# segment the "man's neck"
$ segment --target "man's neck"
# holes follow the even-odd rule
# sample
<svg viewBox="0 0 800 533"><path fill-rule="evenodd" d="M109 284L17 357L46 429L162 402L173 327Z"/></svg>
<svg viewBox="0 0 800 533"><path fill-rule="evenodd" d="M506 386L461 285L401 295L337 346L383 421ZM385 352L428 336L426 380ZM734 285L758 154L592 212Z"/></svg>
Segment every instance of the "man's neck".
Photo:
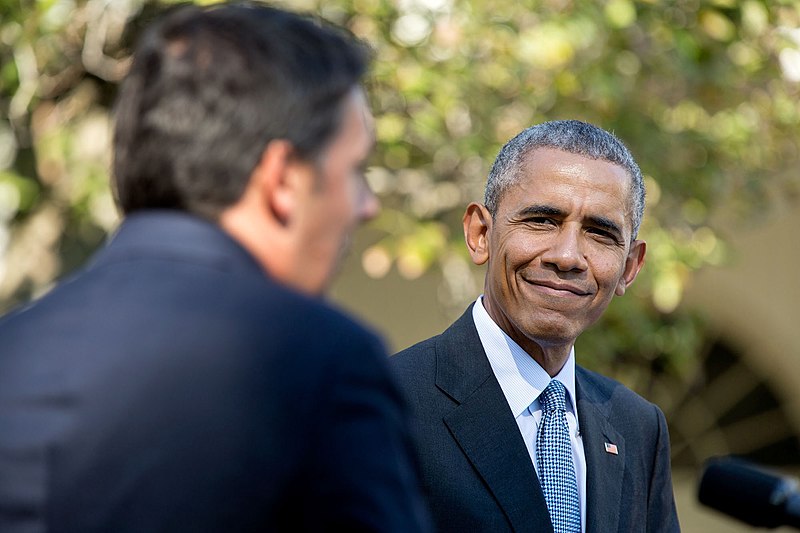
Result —
<svg viewBox="0 0 800 533"><path fill-rule="evenodd" d="M561 344L557 345L548 345L526 338L528 337L516 338L507 332L515 342L547 372L551 377L555 377L561 370L568 359L571 352L572 344L566 345Z"/></svg>

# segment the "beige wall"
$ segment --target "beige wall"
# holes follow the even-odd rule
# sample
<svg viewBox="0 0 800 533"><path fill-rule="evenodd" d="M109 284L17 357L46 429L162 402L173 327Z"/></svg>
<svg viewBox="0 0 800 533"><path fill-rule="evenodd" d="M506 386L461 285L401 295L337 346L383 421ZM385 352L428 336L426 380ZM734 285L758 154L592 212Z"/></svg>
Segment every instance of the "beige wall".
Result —
<svg viewBox="0 0 800 533"><path fill-rule="evenodd" d="M800 205L773 214L760 225L752 229L728 236L732 252L731 262L726 266L710 268L695 273L686 295L685 305L702 310L717 333L739 349L746 360L772 387L781 400L800 435Z"/></svg>

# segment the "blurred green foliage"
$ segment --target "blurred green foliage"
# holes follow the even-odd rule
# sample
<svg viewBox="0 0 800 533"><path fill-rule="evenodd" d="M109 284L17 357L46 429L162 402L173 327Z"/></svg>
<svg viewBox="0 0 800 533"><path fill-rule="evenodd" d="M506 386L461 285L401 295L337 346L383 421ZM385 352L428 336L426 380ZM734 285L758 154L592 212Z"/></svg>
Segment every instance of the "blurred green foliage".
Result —
<svg viewBox="0 0 800 533"><path fill-rule="evenodd" d="M583 363L611 372L642 391L654 372L678 375L689 372L703 344L703 323L679 308L684 285L693 269L725 261L725 235L757 220L777 202L795 202L800 194L800 3L795 1L729 0L522 0L301 0L282 5L317 13L350 29L373 46L376 58L369 86L380 142L367 179L382 198L384 211L374 225L384 237L365 250L362 260L366 273L379 278L394 268L410 280L433 268L443 272L443 304L457 312L480 291L482 273L471 268L461 234L461 215L467 202L481 199L486 173L502 144L528 125L549 119L578 118L610 129L628 143L648 179L648 208L641 236L648 241L648 264L628 297L616 300L600 325L581 338ZM126 24L147 19L155 9L141 0L0 0L0 311L36 294L86 258L118 221L108 187L110 111L115 87L127 68L129 48Z"/></svg>

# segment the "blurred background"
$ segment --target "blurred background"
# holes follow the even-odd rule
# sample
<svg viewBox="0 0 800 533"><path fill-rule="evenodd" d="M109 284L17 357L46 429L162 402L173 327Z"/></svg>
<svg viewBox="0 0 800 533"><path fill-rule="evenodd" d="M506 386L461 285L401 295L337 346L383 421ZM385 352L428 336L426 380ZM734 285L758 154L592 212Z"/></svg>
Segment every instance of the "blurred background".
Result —
<svg viewBox="0 0 800 533"><path fill-rule="evenodd" d="M790 474L800 474L800 81L800 2L793 0L525 0L296 0L276 4L313 12L350 29L374 48L375 61L368 85L379 141L367 177L384 204L381 216L360 232L331 298L382 332L393 351L440 332L480 293L484 271L471 265L462 239L461 216L468 201L481 200L486 174L501 145L529 124L576 117L615 132L629 145L647 178L648 203L641 237L648 241L647 265L630 292L614 301L603 320L580 338L577 350L580 364L615 377L662 407L670 423L676 496L685 531L746 531L750 529L694 503L699 466L709 457L735 453ZM126 72L131 45L141 27L165 5L141 0L0 0L0 313L46 291L53 283L83 263L119 222L108 185L111 108L117 84Z"/></svg>

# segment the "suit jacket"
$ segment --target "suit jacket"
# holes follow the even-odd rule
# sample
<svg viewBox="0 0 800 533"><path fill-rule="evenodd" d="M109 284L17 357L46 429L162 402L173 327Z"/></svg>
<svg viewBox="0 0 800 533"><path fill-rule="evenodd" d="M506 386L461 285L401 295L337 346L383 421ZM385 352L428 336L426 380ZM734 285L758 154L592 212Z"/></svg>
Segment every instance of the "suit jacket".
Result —
<svg viewBox="0 0 800 533"><path fill-rule="evenodd" d="M422 468L423 484L438 530L444 532L526 532L537 533L553 531L543 494L526 446L500 386L492 371L474 324L470 307L464 315L442 334L404 350L390 359L401 385L412 404L413 429ZM577 408L587 465L586 533L635 532L661 533L679 531L671 483L669 441L665 418L659 409L620 384L590 371L576 367ZM606 453L605 443L616 444L618 454Z"/></svg>
<svg viewBox="0 0 800 533"><path fill-rule="evenodd" d="M379 338L323 302L300 295L272 281L249 254L217 226L178 212L158 211L132 215L87 268L33 304L0 320L0 531L10 532L373 531L425 531L426 516L407 432L407 414L396 386L391 380L385 353Z"/></svg>

